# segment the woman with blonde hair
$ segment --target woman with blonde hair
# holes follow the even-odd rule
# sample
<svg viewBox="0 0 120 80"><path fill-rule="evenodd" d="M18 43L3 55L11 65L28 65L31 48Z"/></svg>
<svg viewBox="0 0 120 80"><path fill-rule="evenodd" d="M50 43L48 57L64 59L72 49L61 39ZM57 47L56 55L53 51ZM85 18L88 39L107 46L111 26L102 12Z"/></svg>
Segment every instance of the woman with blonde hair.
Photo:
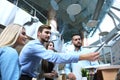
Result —
<svg viewBox="0 0 120 80"><path fill-rule="evenodd" d="M18 57L18 53L16 49L16 47L20 45L24 45L27 37L26 35L25 28L23 28L23 26L16 24L12 24L7 26L6 27L2 32L0 35L0 80L19 80L20 75L20 71Z"/></svg>

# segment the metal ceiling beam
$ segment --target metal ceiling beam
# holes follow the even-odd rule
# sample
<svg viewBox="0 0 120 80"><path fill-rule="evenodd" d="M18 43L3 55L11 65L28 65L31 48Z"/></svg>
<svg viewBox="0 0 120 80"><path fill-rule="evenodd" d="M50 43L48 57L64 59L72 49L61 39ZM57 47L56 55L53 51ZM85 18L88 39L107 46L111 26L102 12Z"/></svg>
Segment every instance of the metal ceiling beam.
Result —
<svg viewBox="0 0 120 80"><path fill-rule="evenodd" d="M120 24L119 26L120 22L120 18L116 15L110 10L108 13L108 14L112 19L116 29L119 30L120 30ZM117 26L115 19L118 20L119 24Z"/></svg>
<svg viewBox="0 0 120 80"><path fill-rule="evenodd" d="M112 6L111 8L115 9L116 10L120 11L120 9L116 7Z"/></svg>
<svg viewBox="0 0 120 80"><path fill-rule="evenodd" d="M109 11L108 13L110 14L116 19L120 22L120 18L116 15L115 14L115 13L110 10Z"/></svg>
<svg viewBox="0 0 120 80"><path fill-rule="evenodd" d="M111 7L114 1L115 0L105 0L104 4L103 5L102 11L100 15L101 16L97 16L99 17L99 21L97 25L93 31L91 35L92 37L100 25L101 22L104 18L105 14L109 12L109 10Z"/></svg>
<svg viewBox="0 0 120 80"><path fill-rule="evenodd" d="M98 18L100 14L100 12L102 8L104 1L105 0L98 0L98 3L97 1L95 12L94 12L92 20L98 20Z"/></svg>

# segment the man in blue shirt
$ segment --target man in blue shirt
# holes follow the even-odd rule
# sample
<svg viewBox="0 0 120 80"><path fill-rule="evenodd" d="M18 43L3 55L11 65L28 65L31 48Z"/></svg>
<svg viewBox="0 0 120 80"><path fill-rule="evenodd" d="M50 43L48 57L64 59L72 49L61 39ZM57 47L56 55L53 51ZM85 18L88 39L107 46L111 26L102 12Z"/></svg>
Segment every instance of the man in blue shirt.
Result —
<svg viewBox="0 0 120 80"><path fill-rule="evenodd" d="M81 60L83 61L79 61L76 63L70 63L65 65L65 68L64 68L68 78L71 80L82 80L81 68L82 69L83 68L92 65L90 66L94 65L98 65L98 62L91 62L87 60ZM78 34L73 34L72 39L72 43L69 48L72 47L71 50L68 50L76 54L77 53L84 54L89 51L90 53L90 49L83 49L82 46L82 35ZM71 46L72 45L74 46Z"/></svg>
<svg viewBox="0 0 120 80"><path fill-rule="evenodd" d="M37 35L38 39L30 41L25 45L21 51L19 58L20 63L21 67L21 75L20 80L32 80L33 77L37 77L38 73L37 75L37 71L36 71L39 66L39 63L41 59L44 59L51 62L56 63L65 63L78 62L80 60L88 60L93 61L97 59L98 59L99 55L99 53L97 52L90 53L81 55L78 53L79 54L69 53L71 52L67 53L63 53L65 54L60 53L52 52L54 51L46 50L46 49L43 44L49 40L51 33L51 27L47 25L41 25L38 30L38 31Z"/></svg>

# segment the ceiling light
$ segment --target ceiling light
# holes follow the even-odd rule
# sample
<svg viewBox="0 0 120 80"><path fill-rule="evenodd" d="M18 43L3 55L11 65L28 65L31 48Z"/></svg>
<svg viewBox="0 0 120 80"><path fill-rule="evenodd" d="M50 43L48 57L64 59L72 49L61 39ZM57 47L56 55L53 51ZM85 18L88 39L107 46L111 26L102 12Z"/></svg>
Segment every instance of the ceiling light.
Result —
<svg viewBox="0 0 120 80"><path fill-rule="evenodd" d="M100 36L104 36L108 34L110 32L105 31L104 32L100 32L99 34Z"/></svg>
<svg viewBox="0 0 120 80"><path fill-rule="evenodd" d="M98 21L96 20L89 20L87 24L88 27L95 27L97 25Z"/></svg>
<svg viewBox="0 0 120 80"><path fill-rule="evenodd" d="M78 4L72 4L70 5L69 5L67 9L67 13L70 15L75 15L79 13L80 13L81 9L81 6Z"/></svg>

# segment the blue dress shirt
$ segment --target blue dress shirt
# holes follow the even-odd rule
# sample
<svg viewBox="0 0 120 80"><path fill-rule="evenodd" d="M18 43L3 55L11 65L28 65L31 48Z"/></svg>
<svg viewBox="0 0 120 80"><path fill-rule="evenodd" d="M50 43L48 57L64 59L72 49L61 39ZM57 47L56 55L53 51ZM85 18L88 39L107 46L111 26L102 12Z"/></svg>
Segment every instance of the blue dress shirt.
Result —
<svg viewBox="0 0 120 80"><path fill-rule="evenodd" d="M57 54L54 52L50 50L46 50L42 43L37 39L38 40L33 40L28 42L23 48L20 54L19 59L21 67L22 74L27 75L31 77L37 77L37 71L40 60L43 59L47 60L51 62L58 63L67 63L74 62L78 62L80 54L68 53L63 54L65 53L57 53Z"/></svg>
<svg viewBox="0 0 120 80"><path fill-rule="evenodd" d="M18 55L17 51L13 48L11 47L3 47L1 48L0 49L0 80L19 80L20 74L19 63L18 59Z"/></svg>

